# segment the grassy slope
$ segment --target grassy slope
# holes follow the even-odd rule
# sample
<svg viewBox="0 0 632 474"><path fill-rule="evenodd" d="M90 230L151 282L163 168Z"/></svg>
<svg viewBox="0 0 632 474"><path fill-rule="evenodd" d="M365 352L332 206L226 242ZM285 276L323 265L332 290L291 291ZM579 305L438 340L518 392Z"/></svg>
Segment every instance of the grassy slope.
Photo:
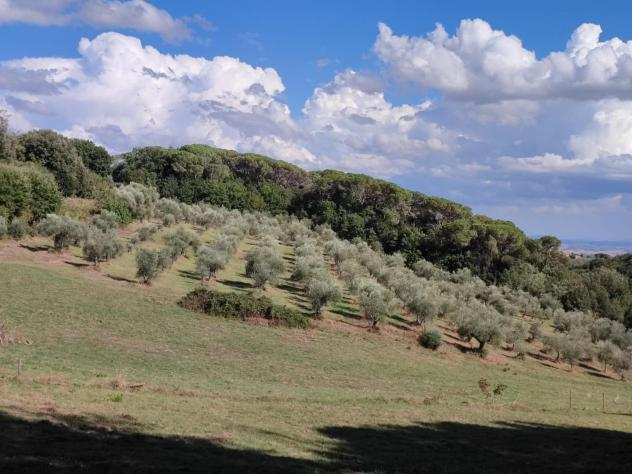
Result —
<svg viewBox="0 0 632 474"><path fill-rule="evenodd" d="M507 358L492 364L448 349L436 354L416 347L412 338L393 334L371 334L350 325L324 323L309 331L257 326L190 313L176 306L175 298L199 283L186 272L192 271L193 259L182 258L151 289L105 277L102 273L133 280L133 259L128 255L102 267L100 276L90 269L63 264L47 264L17 255L0 259L0 320L31 343L0 346L0 404L6 415L5 426L29 432L42 425L28 425L21 420L45 417L73 426L97 426L146 434L132 439L139 451L133 456L122 448L120 462L177 467L186 453L193 469L209 462L233 465L240 458L248 468L266 462L270 469L315 468L402 469L425 468L467 469L504 468L551 467L562 460L582 466L618 468L632 429L632 416L601 413L602 393L606 394L610 412L628 412L632 396L631 385L582 373L549 368L532 359L522 362ZM246 242L215 284L229 290L247 284L240 257L253 242ZM178 444L167 446L173 458L151 451L164 439L149 436L190 436L206 439L204 447ZM484 401L476 382L483 377L509 387L494 407ZM283 281L278 287L267 290L274 299L303 305L295 288ZM79 454L66 444L41 457L65 457L61 465L76 463ZM533 423L551 426L537 429L522 425L509 429L501 423ZM23 374L17 381L14 376L17 359L23 360ZM51 444L76 435L54 433ZM100 443L81 430L84 445ZM567 409L569 388L573 390L573 412ZM26 456L24 443L12 454ZM328 319L346 319L338 314L328 314ZM305 466L296 465L296 459L309 460ZM144 384L137 389L125 388L128 384ZM286 247L285 254L291 262L291 248ZM86 464L101 455L95 452Z"/></svg>

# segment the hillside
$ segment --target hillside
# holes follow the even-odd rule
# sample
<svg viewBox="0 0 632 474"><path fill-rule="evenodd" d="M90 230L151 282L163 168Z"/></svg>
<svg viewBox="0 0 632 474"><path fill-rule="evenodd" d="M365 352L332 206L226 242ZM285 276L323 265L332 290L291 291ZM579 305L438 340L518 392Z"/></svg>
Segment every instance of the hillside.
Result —
<svg viewBox="0 0 632 474"><path fill-rule="evenodd" d="M537 340L521 350L497 340L484 359L475 355L478 342L458 337L455 320L445 314L434 321L445 342L436 352L419 346L418 337L423 330L398 302L374 331L346 274L355 264L372 265L381 257L357 242L358 257L345 257L349 265L335 263L350 245L325 232L313 233L296 221L273 221L269 217L181 207L182 212L207 225L156 221L134 222L115 231L127 251L96 266L86 261L82 248L72 245L58 253L52 250L52 238L37 236L0 242L0 295L4 340L0 348L0 393L3 426L0 465L4 472L23 470L195 470L221 469L265 472L349 470L356 471L498 471L550 470L562 463L571 471L620 470L631 460L626 446L632 436L629 414L632 387L609 368L605 372L596 360L584 360L578 365L559 360ZM276 303L310 317L309 329L289 329L262 318L234 319L188 311L177 304L186 293L199 287L245 295L262 292ZM229 260L208 282L200 282L194 249L188 248L146 286L137 278L134 257L142 249L159 251L177 234L196 236L200 245L215 245L243 219L256 227L240 236ZM327 305L320 318L314 318L302 282L294 275L312 239L326 256L329 276L343 291L341 300ZM285 263L283 272L260 291L246 274L249 251L276 246ZM450 285L462 292L476 283L460 272ZM504 324L534 320L511 309ZM160 201L156 213L174 210L172 201ZM147 239L138 241L142 228L156 228ZM551 321L544 321L543 334L555 334ZM65 204L77 212L87 204L76 201Z"/></svg>

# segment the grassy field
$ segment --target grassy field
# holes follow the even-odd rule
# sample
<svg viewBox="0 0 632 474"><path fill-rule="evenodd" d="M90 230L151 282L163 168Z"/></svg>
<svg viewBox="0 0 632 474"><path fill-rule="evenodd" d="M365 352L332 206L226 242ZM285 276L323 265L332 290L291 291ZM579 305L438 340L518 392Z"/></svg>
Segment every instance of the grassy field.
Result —
<svg viewBox="0 0 632 474"><path fill-rule="evenodd" d="M438 353L419 348L412 332L387 328L378 334L367 331L351 299L338 305L310 330L297 330L226 320L189 312L177 306L177 299L200 283L193 273L194 258L182 257L149 288L135 282L133 254L126 254L96 270L82 265L76 249L62 256L48 254L41 240L27 241L30 250L14 243L0 242L0 320L18 341L0 347L0 471L38 470L151 471L255 471L259 472L344 470L361 471L528 471L556 469L564 471L626 471L632 461L632 386L591 372L550 367L533 357L521 362L499 351L486 362L446 344ZM254 243L247 239L212 285L227 291L248 291L251 282L244 276L243 255ZM307 310L299 289L289 278L293 256L290 247L283 247L289 270L277 285L265 291L276 301ZM478 385L481 378L508 388L492 402L484 397ZM202 236L203 242L214 238L210 231Z"/></svg>

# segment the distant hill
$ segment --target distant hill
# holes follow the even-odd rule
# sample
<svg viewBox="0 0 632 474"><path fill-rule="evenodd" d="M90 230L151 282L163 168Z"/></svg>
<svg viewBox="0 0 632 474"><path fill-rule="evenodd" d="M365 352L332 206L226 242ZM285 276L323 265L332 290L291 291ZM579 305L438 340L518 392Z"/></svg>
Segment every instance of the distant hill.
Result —
<svg viewBox="0 0 632 474"><path fill-rule="evenodd" d="M584 254L588 255L601 253L613 256L632 252L632 240L612 241L586 240L578 239L562 239L562 248L565 252L569 253Z"/></svg>

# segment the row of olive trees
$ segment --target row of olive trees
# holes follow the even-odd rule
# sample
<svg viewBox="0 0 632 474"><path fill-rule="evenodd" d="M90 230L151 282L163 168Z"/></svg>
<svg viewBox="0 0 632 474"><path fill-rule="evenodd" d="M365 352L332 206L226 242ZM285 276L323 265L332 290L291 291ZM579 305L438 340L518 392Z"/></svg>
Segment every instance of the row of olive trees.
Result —
<svg viewBox="0 0 632 474"><path fill-rule="evenodd" d="M217 219L209 220L209 225L214 225L222 221L226 222L223 226L219 228L213 242L208 245L202 245L198 248L196 258L196 269L202 280L207 280L215 276L216 272L224 268L229 261L231 257L236 251L239 244L243 239L250 225L243 216L233 212L225 212L223 219L218 212Z"/></svg>
<svg viewBox="0 0 632 474"><path fill-rule="evenodd" d="M103 210L100 214L92 216L87 222L81 222L66 216L62 216L54 214L49 214L36 225L35 230L41 235L51 237L53 241L53 246L56 251L60 252L73 245L82 245L84 258L96 265L102 262L110 260L123 252L124 247L117 235L117 230L119 223L115 214Z"/></svg>
<svg viewBox="0 0 632 474"><path fill-rule="evenodd" d="M632 332L619 322L604 318L594 318L589 314L578 311L566 312L558 309L553 316L552 322L555 332L541 337L546 350L555 356L555 361L562 360L568 363L571 367L581 361L588 361L596 358L603 366L603 371L606 372L609 366L623 378L626 372L632 368Z"/></svg>
<svg viewBox="0 0 632 474"><path fill-rule="evenodd" d="M165 246L157 250L153 250L142 248L137 251L136 256L137 276L144 284L149 284L162 272L170 268L179 257L185 254L188 248L197 249L200 244L198 235L194 232L184 227L178 227L174 231L167 233L164 237Z"/></svg>
<svg viewBox="0 0 632 474"><path fill-rule="evenodd" d="M319 243L319 241L309 228L308 223L296 221L288 225L287 239L293 242L295 258L294 269L292 276L293 280L301 284L304 292L310 302L315 317L322 317L323 308L338 301L341 297L341 292L337 283L331 274L323 257L323 250Z"/></svg>

